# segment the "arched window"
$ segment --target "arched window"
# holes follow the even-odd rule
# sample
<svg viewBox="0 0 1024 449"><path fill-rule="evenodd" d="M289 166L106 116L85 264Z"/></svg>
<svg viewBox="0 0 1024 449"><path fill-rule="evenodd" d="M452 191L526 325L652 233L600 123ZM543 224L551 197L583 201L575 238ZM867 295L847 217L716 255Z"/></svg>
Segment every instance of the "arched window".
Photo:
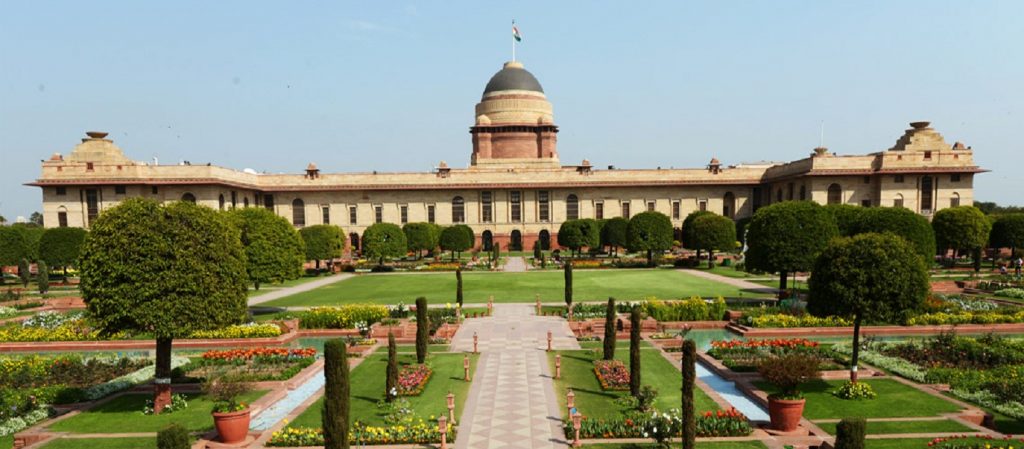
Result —
<svg viewBox="0 0 1024 449"><path fill-rule="evenodd" d="M960 206L960 196L957 192L953 192L951 196L950 201L950 207L956 207Z"/></svg>
<svg viewBox="0 0 1024 449"><path fill-rule="evenodd" d="M577 195L573 194L569 194L566 199L566 214L567 220L574 220L579 218L579 201Z"/></svg>
<svg viewBox="0 0 1024 449"><path fill-rule="evenodd" d="M67 210L65 206L59 206L58 209L58 227L68 227L68 214Z"/></svg>
<svg viewBox="0 0 1024 449"><path fill-rule="evenodd" d="M734 218L736 211L736 202L734 194L732 192L728 192L724 195L723 202L723 216L730 218Z"/></svg>
<svg viewBox="0 0 1024 449"><path fill-rule="evenodd" d="M483 251L493 251L493 233L489 230L484 230L481 236L481 243Z"/></svg>
<svg viewBox="0 0 1024 449"><path fill-rule="evenodd" d="M225 199L223 194L222 193L219 197L219 210L223 211L225 207Z"/></svg>
<svg viewBox="0 0 1024 449"><path fill-rule="evenodd" d="M452 199L452 223L465 223L465 205L464 200L461 196L457 196Z"/></svg>
<svg viewBox="0 0 1024 449"><path fill-rule="evenodd" d="M900 207L900 208L904 207L904 198L902 194L896 194L893 201L893 206L896 207Z"/></svg>
<svg viewBox="0 0 1024 449"><path fill-rule="evenodd" d="M842 189L836 182L828 186L827 193L827 204L838 204L842 203Z"/></svg>
<svg viewBox="0 0 1024 449"><path fill-rule="evenodd" d="M186 193L182 195L181 200L195 204L196 203L196 199L194 195L190 193Z"/></svg>
<svg viewBox="0 0 1024 449"><path fill-rule="evenodd" d="M545 229L540 231L538 238L539 241L540 249L544 251L550 250L550 245L551 241L550 232Z"/></svg>
<svg viewBox="0 0 1024 449"><path fill-rule="evenodd" d="M293 225L297 227L303 227L305 224L305 215L304 200L296 198L292 203L292 215Z"/></svg>
<svg viewBox="0 0 1024 449"><path fill-rule="evenodd" d="M522 233L518 230L514 230L511 233L510 238L509 251L522 251Z"/></svg>
<svg viewBox="0 0 1024 449"><path fill-rule="evenodd" d="M359 251L360 245L360 237L358 233L350 233L350 242L351 250L355 252Z"/></svg>

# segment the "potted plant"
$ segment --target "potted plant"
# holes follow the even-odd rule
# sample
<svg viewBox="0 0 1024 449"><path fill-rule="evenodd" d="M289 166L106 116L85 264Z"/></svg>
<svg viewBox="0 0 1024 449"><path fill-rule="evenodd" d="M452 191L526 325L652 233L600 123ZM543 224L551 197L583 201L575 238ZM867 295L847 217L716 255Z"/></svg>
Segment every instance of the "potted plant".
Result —
<svg viewBox="0 0 1024 449"><path fill-rule="evenodd" d="M799 352L765 359L758 367L758 371L764 380L776 386L779 391L768 396L768 408L772 429L785 432L795 431L798 426L804 410L805 400L799 389L799 385L819 376L818 368L819 360L815 357Z"/></svg>
<svg viewBox="0 0 1024 449"><path fill-rule="evenodd" d="M220 436L221 442L228 444L242 443L247 438L250 421L250 409L249 404L240 400L240 396L252 390L251 385L244 382L234 381L228 378L221 377L208 380L203 386L203 390L214 402L212 413L216 430Z"/></svg>

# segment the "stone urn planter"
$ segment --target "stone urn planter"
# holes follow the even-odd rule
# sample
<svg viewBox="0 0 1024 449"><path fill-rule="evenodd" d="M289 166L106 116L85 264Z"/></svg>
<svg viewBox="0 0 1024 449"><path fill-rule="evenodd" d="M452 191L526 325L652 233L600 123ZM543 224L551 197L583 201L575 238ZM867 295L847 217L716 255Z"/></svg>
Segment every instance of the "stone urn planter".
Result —
<svg viewBox="0 0 1024 449"><path fill-rule="evenodd" d="M212 413L215 427L222 443L227 444L235 444L243 442L247 438L250 421L250 409L246 408L245 410L221 413L215 412Z"/></svg>
<svg viewBox="0 0 1024 449"><path fill-rule="evenodd" d="M770 419L771 429L784 432L791 432L797 429L801 420L806 400L802 399L793 400L779 399L770 396L768 399L768 411Z"/></svg>

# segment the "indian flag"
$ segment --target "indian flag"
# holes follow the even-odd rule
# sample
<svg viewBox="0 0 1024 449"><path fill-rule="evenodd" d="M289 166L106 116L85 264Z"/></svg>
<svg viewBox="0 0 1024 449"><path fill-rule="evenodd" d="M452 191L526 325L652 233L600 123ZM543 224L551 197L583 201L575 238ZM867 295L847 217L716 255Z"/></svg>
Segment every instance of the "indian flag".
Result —
<svg viewBox="0 0 1024 449"><path fill-rule="evenodd" d="M512 34L514 38L517 42L521 42L522 40L522 36L520 32L513 22L512 29Z"/></svg>

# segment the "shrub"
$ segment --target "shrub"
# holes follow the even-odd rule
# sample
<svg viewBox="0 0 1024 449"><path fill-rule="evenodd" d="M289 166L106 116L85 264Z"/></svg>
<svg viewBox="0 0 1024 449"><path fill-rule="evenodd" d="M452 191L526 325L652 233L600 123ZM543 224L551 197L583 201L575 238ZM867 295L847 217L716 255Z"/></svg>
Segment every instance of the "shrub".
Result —
<svg viewBox="0 0 1024 449"><path fill-rule="evenodd" d="M758 367L758 373L768 382L778 387L781 391L773 396L782 399L799 399L803 397L799 390L799 385L819 376L818 367L818 360L814 357L805 354L795 353L786 355L773 357L765 360Z"/></svg>
<svg viewBox="0 0 1024 449"><path fill-rule="evenodd" d="M214 401L213 413L230 413L244 410L249 407L247 403L240 401L239 397L252 390L251 384L224 377L220 378L214 378L204 382L202 389L205 394Z"/></svg>
<svg viewBox="0 0 1024 449"><path fill-rule="evenodd" d="M425 297L420 297L416 299L416 316L417 320L416 339L416 351L417 363L424 364L427 354L429 341L429 322L427 301Z"/></svg>
<svg viewBox="0 0 1024 449"><path fill-rule="evenodd" d="M782 328L811 327L840 327L851 326L852 322L846 319L836 316L820 317L809 315L795 315L779 313L754 316L745 316L742 321L745 325L753 327L764 328L769 328L773 327Z"/></svg>
<svg viewBox="0 0 1024 449"><path fill-rule="evenodd" d="M836 433L835 449L863 449L865 446L866 422L863 418L844 418L837 424Z"/></svg>
<svg viewBox="0 0 1024 449"><path fill-rule="evenodd" d="M45 261L41 260L37 264L37 277L38 289L41 294L46 294L49 289L50 271L48 266Z"/></svg>
<svg viewBox="0 0 1024 449"><path fill-rule="evenodd" d="M1013 298L1018 299L1024 299L1024 289L1020 288L1008 288L995 291L994 294L997 296Z"/></svg>
<svg viewBox="0 0 1024 449"><path fill-rule="evenodd" d="M875 399L877 395L869 384L861 383L848 382L832 392L832 395L842 399L850 400L871 399Z"/></svg>
<svg viewBox="0 0 1024 449"><path fill-rule="evenodd" d="M191 436L188 430L184 427L177 423L173 423L161 430L157 434L157 449L189 449L191 446Z"/></svg>
<svg viewBox="0 0 1024 449"><path fill-rule="evenodd" d="M300 324L303 328L312 329L345 329L352 328L359 322L370 324L383 320L389 316L388 306L378 305L364 305L354 304L337 307L314 307L300 314Z"/></svg>

